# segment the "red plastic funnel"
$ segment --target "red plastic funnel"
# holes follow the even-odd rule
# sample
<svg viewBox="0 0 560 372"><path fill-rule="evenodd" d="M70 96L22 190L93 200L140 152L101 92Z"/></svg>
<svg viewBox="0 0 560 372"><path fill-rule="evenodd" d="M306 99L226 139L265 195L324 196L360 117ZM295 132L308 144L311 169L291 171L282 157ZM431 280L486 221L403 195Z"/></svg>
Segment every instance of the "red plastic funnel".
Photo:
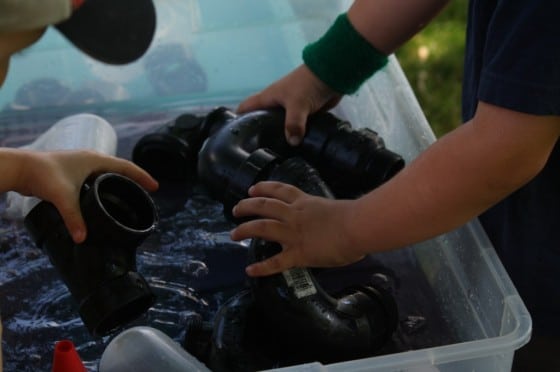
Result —
<svg viewBox="0 0 560 372"><path fill-rule="evenodd" d="M88 372L83 364L81 359L75 348L73 342L69 340L62 340L55 343L52 372Z"/></svg>

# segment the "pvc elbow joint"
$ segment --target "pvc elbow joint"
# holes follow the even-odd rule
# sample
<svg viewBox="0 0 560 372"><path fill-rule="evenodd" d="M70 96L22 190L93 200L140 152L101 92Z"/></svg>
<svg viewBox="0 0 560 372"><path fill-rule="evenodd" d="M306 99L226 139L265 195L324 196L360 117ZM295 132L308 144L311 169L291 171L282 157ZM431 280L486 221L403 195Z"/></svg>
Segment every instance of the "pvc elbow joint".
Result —
<svg viewBox="0 0 560 372"><path fill-rule="evenodd" d="M302 363L316 360L322 363L330 363L372 356L388 343L397 327L398 315L397 305L391 294L382 288L371 285L363 285L347 288L340 294L332 296L323 289L309 269L301 268L294 268L279 274L253 280L252 288L254 299L254 308L252 318L248 321L258 325L260 332L275 335L270 343L275 346L266 351L276 359L280 359L280 355L289 355L293 362ZM255 256L268 257L267 250L280 248L277 244L260 240L253 240L250 249Z"/></svg>
<svg viewBox="0 0 560 372"><path fill-rule="evenodd" d="M318 113L309 117L307 124L307 132L299 146L290 146L285 139L284 130L284 111L278 110L255 111L238 116L221 108L223 117L227 115L227 119L218 124L221 119L220 114L206 120L208 126L221 128L205 141L198 155L198 173L201 182L208 187L216 199L223 201L231 183L244 176L245 169L255 165L267 172L267 166L274 160L255 161L255 151L265 151L274 157L284 159L298 156L316 169L337 198L354 198L375 188L399 172L404 166L403 158L385 147L383 139L370 129L364 128L353 130L350 124L329 113ZM254 183L263 179L263 174L254 174L252 180L246 179L245 183L252 181Z"/></svg>

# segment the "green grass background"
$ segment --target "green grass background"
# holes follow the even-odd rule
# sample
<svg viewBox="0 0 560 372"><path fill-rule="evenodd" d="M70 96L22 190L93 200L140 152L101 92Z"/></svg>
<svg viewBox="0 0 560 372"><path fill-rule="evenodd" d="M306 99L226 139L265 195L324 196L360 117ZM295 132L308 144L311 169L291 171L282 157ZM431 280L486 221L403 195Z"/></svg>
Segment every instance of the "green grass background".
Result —
<svg viewBox="0 0 560 372"><path fill-rule="evenodd" d="M448 5L429 25L395 53L435 134L439 137L454 128L461 123L461 91L468 0L453 0Z"/></svg>

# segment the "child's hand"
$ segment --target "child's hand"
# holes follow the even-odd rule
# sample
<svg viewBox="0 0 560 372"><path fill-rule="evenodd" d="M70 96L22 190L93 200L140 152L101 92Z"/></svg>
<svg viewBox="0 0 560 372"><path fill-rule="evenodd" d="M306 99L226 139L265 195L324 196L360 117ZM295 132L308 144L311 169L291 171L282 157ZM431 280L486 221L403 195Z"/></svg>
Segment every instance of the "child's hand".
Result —
<svg viewBox="0 0 560 372"><path fill-rule="evenodd" d="M85 150L77 151L63 151L41 152L25 151L25 157L18 181L16 191L24 195L31 195L50 202L57 208L63 219L65 224L73 239L77 243L83 242L86 237L86 227L80 211L79 200L79 195L81 188L87 177L91 175L109 172L117 173L130 178L149 191L155 191L158 187L157 182L145 171L130 161L123 159Z"/></svg>
<svg viewBox="0 0 560 372"><path fill-rule="evenodd" d="M257 184L249 189L250 198L241 201L233 208L233 216L238 217L253 216L257 215L263 217L241 224L231 232L232 239L237 241L249 238L258 238L279 243L283 248L282 252L266 260L250 265L245 269L249 276L263 276L281 272L292 267L329 267L346 265L357 261L364 256L353 248L348 227L352 222L351 213L354 200L336 200L309 195L293 186L279 182L265 181Z"/></svg>
<svg viewBox="0 0 560 372"><path fill-rule="evenodd" d="M342 96L332 90L314 75L305 65L301 65L290 73L274 83L262 91L248 98L240 104L237 111L241 113L252 111L259 109L276 107L281 106L286 110L285 127L286 139L292 145L298 145L305 134L305 127L308 115L321 110L329 110L338 104Z"/></svg>

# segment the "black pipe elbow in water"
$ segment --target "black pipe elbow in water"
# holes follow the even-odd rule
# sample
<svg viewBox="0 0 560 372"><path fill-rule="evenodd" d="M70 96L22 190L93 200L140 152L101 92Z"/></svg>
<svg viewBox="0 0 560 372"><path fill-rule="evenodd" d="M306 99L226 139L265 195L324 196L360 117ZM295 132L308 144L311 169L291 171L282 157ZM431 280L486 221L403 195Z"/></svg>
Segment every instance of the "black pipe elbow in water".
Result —
<svg viewBox="0 0 560 372"><path fill-rule="evenodd" d="M346 288L340 295L332 296L326 293L307 269L293 269L281 274L252 281L251 289L241 291L227 300L220 308L212 321L205 321L199 316L193 316L187 323L183 347L215 372L226 372L261 370L317 361L326 364L374 356L389 343L398 321L398 314L395 302L390 293L381 288L371 285L363 285ZM270 243L254 240L250 248L253 255L259 255L270 248Z"/></svg>
<svg viewBox="0 0 560 372"><path fill-rule="evenodd" d="M347 288L337 296L332 296L323 289L309 269L301 268L294 268L279 274L251 280L254 299L253 322L259 324L260 333L274 333L273 348L277 354L289 355L298 362L318 360L322 363L331 363L372 356L388 343L397 327L398 319L397 305L391 294L382 288L371 285L363 285ZM252 262L268 258L282 249L278 244L255 239L250 246Z"/></svg>
<svg viewBox="0 0 560 372"><path fill-rule="evenodd" d="M310 358L326 363L369 356L387 343L390 339L397 326L398 318L397 306L392 296L383 289L372 286L362 286L347 290L347 294L339 298L331 297L319 284L310 270L306 268L293 268L282 273L250 280L252 290L255 301L254 322L258 323L262 330L274 332L276 348L295 357ZM270 179L291 184L312 195L333 198L328 187L310 165L291 157L270 174ZM249 263L258 262L271 257L282 250L279 244L258 239L253 239L249 249Z"/></svg>
<svg viewBox="0 0 560 372"><path fill-rule="evenodd" d="M245 166L245 162L254 163L249 157L258 149L265 149L276 157L285 158L299 156L319 171L320 175L330 187L337 198L354 198L370 191L398 173L404 166L403 158L385 147L383 139L370 129L364 128L353 130L349 122L344 121L329 113L316 113L308 118L307 131L300 145L295 147L289 145L285 139L284 130L284 120L285 114L283 110L264 110L238 115L222 108L221 115L214 115L206 120L210 127L220 126L221 130L217 131L204 142L198 156L198 172L201 182L205 184L216 199L223 200L228 188L229 183L236 179L238 168Z"/></svg>
<svg viewBox="0 0 560 372"><path fill-rule="evenodd" d="M80 317L91 334L95 336L102 336L109 333L140 316L155 302L155 297L145 279L136 270L136 249L155 229L158 219L156 208L148 193L129 178L111 173L105 173L85 182L80 195L80 207L88 232L86 240L80 244L74 243L59 213L52 203L43 201L33 208L24 219L24 225L37 246L45 252L78 305Z"/></svg>
<svg viewBox="0 0 560 372"><path fill-rule="evenodd" d="M374 356L388 344L396 327L397 313L394 300L389 293L378 287L365 285L348 288L337 297L326 294L307 270L289 272L289 282L276 278L255 288L238 292L222 305L211 322L205 321L198 315L193 315L187 323L183 346L187 351L216 372L254 371L318 361L323 364L340 362ZM296 292L309 292L301 298L297 298ZM311 293L309 283L315 287L316 292ZM298 290L294 290L294 282L298 283Z"/></svg>

